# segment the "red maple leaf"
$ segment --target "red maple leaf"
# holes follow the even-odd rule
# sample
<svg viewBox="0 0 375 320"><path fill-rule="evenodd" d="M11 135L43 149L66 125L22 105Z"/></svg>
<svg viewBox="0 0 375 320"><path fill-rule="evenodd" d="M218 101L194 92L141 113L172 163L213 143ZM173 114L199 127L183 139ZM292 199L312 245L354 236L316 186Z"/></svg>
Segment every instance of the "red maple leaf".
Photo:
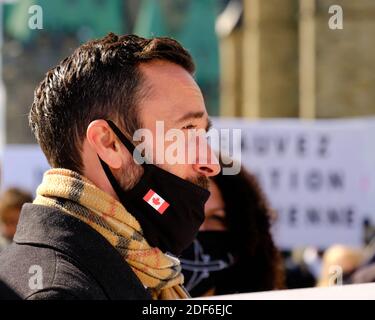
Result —
<svg viewBox="0 0 375 320"><path fill-rule="evenodd" d="M160 203L160 199L158 198L153 198L152 200L153 204L158 206Z"/></svg>

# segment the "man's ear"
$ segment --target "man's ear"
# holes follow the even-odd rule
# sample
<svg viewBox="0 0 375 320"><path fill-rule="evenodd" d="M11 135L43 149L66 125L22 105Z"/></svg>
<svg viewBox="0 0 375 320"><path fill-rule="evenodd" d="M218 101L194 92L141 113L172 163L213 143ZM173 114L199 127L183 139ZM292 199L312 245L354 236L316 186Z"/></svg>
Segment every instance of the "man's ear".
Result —
<svg viewBox="0 0 375 320"><path fill-rule="evenodd" d="M110 168L117 169L121 168L123 159L122 158L120 144L116 136L105 120L93 120L89 125L86 132L86 136L89 146Z"/></svg>

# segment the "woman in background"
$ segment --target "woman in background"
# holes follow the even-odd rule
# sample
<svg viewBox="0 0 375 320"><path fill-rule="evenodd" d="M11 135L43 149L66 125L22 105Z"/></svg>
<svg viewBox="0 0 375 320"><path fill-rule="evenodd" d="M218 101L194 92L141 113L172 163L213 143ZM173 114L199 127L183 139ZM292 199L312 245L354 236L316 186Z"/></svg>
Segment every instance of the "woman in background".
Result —
<svg viewBox="0 0 375 320"><path fill-rule="evenodd" d="M184 285L193 297L208 295L219 295L280 289L284 287L284 276L281 256L275 245L270 232L272 213L255 177L242 168L238 175L218 175L210 180L210 189L211 195L205 206L205 220L201 227L196 239L190 247L184 252L180 258L185 279Z"/></svg>

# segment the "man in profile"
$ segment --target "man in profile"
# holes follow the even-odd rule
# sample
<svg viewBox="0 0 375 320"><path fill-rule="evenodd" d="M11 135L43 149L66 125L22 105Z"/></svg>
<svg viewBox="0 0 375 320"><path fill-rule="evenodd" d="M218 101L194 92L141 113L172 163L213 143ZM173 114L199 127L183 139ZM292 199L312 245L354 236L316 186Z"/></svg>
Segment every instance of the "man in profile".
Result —
<svg viewBox="0 0 375 320"><path fill-rule="evenodd" d="M110 34L104 38L84 44L47 74L36 90L29 117L30 125L52 169L46 172L33 203L23 207L14 242L6 252L0 255L0 278L24 299L176 299L188 297L183 285L180 263L176 257L191 243L204 217L204 205L209 195L207 188L207 178L218 174L220 168L205 140L199 139L199 145L187 145L187 149L193 148L199 161L173 164L135 163L134 156L138 153L132 136L138 128L147 129L155 138L157 121L163 121L165 130L178 129L187 137L191 130L208 130L209 122L202 94L193 77L194 64L190 55L177 41L169 38L146 39L133 35L120 36ZM173 142L165 141L165 149ZM206 156L200 154L199 150L206 150Z"/></svg>

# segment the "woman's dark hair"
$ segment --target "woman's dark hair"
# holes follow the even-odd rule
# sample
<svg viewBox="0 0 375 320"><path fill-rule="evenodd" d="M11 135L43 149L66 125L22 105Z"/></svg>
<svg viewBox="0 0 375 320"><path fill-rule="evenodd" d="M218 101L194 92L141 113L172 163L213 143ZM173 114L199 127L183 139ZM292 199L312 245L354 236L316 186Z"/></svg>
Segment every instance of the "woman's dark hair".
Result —
<svg viewBox="0 0 375 320"><path fill-rule="evenodd" d="M225 286L226 289L232 287L232 292L220 292L220 288L217 288L216 294L226 294L238 292L244 292L263 291L284 288L284 276L283 265L281 255L274 243L270 230L273 212L269 206L256 178L242 167L240 173L236 175L219 175L213 178L218 187L221 192L225 205L226 219L228 230L231 237L234 249L234 253L238 259L230 278Z"/></svg>

